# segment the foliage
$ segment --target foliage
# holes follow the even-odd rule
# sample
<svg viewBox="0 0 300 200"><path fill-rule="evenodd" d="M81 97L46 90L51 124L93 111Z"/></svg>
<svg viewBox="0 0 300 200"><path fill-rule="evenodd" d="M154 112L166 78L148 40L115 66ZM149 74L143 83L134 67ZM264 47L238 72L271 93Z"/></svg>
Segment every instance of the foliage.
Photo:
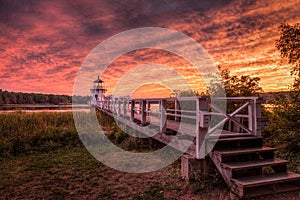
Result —
<svg viewBox="0 0 300 200"><path fill-rule="evenodd" d="M203 173L199 172L195 172L194 177L195 175L195 178L191 183L193 193L197 194L205 192L208 192L214 189L219 188L225 187L225 183L222 177L218 171L216 170L218 169L214 169L209 175L208 177L205 177L201 175Z"/></svg>
<svg viewBox="0 0 300 200"><path fill-rule="evenodd" d="M90 96L73 96L65 95L45 94L30 93L12 92L4 91L0 89L0 105L3 104L56 104L54 105L61 104L71 104L73 100L73 103L86 103L90 100Z"/></svg>
<svg viewBox="0 0 300 200"><path fill-rule="evenodd" d="M279 156L283 158L287 159L291 161L291 168L296 171L300 171L299 167L297 168L300 164L300 158L299 154L300 148L300 85L299 77L300 63L300 25L298 24L294 25L282 24L278 27L281 31L279 40L276 41L276 46L281 53L281 56L287 58L290 64L293 64L291 71L291 75L299 75L295 78L293 86L290 89L289 93L284 94L275 95L274 100L270 103L273 103L274 107L271 113L269 113L269 127L267 131L265 131L264 136L268 138L270 144L277 147L279 151Z"/></svg>
<svg viewBox="0 0 300 200"><path fill-rule="evenodd" d="M191 90L186 90L184 91L179 91L179 92L178 96L181 97L186 97L199 96L203 94L201 94L197 91Z"/></svg>
<svg viewBox="0 0 300 200"><path fill-rule="evenodd" d="M275 146L278 150L278 156L285 159L289 159L291 169L300 172L299 166L300 164L300 157L299 153L300 149L300 110L299 95L299 91L291 90L289 94L283 95L276 95L271 103L274 105L272 112L268 113L269 123L268 130L264 131L264 135L268 140L270 145Z"/></svg>
<svg viewBox="0 0 300 200"><path fill-rule="evenodd" d="M259 84L260 78L258 77L252 77L249 75L243 75L239 77L235 75L231 75L229 69L222 69L219 65L220 75L222 79L222 84L218 83L221 81L212 80L210 85L209 87L209 91L211 96L220 96L223 87L224 89L227 97L248 96L258 96L259 93L263 91Z"/></svg>
<svg viewBox="0 0 300 200"><path fill-rule="evenodd" d="M298 23L294 25L290 25L286 23L281 23L278 28L280 32L280 36L278 40L276 40L276 46L277 48L280 52L282 58L287 58L289 64L292 64L291 75L296 75L300 78L300 24Z"/></svg>

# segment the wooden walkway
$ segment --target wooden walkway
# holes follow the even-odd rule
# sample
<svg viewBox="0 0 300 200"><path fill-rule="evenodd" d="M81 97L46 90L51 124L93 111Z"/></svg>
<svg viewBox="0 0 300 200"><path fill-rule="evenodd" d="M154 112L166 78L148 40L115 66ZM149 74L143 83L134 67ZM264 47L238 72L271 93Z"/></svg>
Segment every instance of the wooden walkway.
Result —
<svg viewBox="0 0 300 200"><path fill-rule="evenodd" d="M222 98L212 100L206 97L185 98L177 99L173 98L163 99L131 99L127 97L117 98L110 96L103 102L98 102L95 106L101 111L115 118L118 124L121 124L149 137L151 137L165 144L169 144L172 140L177 139L179 142L190 141L191 146L183 152L189 157L184 157L182 165L182 170L183 176L190 176L193 163L202 162L194 166L210 166L205 164L209 158L223 177L233 194L240 198L247 198L280 192L284 192L294 190L300 190L300 175L293 173L287 171L287 161L275 158L273 153L276 149L263 146L263 139L261 136L261 130L265 127L266 123L265 119L261 117L261 105L262 101L256 97ZM225 101L229 105L230 113L222 110L218 104L213 104L212 101ZM180 147L180 145L172 146L178 150L183 151ZM205 150L208 155L203 154L203 145ZM203 171L209 171L207 168Z"/></svg>

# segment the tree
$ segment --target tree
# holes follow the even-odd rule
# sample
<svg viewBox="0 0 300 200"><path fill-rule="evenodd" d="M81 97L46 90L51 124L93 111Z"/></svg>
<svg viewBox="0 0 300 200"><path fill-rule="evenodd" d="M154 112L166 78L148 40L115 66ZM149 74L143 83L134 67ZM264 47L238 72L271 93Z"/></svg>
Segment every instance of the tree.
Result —
<svg viewBox="0 0 300 200"><path fill-rule="evenodd" d="M196 96L200 96L200 93L198 91L192 90L186 90L184 91L179 91L179 92L178 96L181 97L189 97Z"/></svg>
<svg viewBox="0 0 300 200"><path fill-rule="evenodd" d="M284 58L288 59L288 63L292 65L291 74L300 77L300 24L298 23L294 25L290 25L286 23L281 23L278 28L280 32L280 36L278 40L276 40L276 46L277 48L280 52L282 58Z"/></svg>
<svg viewBox="0 0 300 200"><path fill-rule="evenodd" d="M222 70L220 66L218 66L222 80L221 80L223 84L220 84L220 81L218 81L212 80L210 85L209 87L209 91L211 96L219 96L220 94L221 89L223 86L227 97L248 96L258 96L261 91L262 93L262 89L259 84L260 78L258 77L252 77L249 75L244 75L239 77L235 75L231 75L229 69L224 69Z"/></svg>
<svg viewBox="0 0 300 200"><path fill-rule="evenodd" d="M287 59L288 63L292 65L291 70L291 75L295 77L293 85L287 95L275 95L273 102L274 108L269 114L269 129L265 132L265 136L269 137L269 141L278 148L280 157L291 160L291 167L296 170L300 163L300 158L299 154L300 148L300 24L290 25L285 23L280 25L279 24L280 36L276 43L276 48L280 51L281 57Z"/></svg>

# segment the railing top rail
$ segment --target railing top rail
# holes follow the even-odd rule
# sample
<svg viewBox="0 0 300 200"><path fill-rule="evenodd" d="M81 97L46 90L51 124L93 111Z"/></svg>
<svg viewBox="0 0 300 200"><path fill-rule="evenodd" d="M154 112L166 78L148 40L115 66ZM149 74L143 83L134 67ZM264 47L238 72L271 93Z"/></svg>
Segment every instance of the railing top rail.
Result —
<svg viewBox="0 0 300 200"><path fill-rule="evenodd" d="M213 97L211 98L207 96L200 96L182 97L175 97L157 98L132 98L128 96L123 96L119 97L113 97L115 99L123 99L139 101L145 100L150 101L154 101L167 100L171 101L172 100L188 100L205 99L222 100L251 100L262 99L262 97L253 96L239 97ZM113 98L111 97L113 96L109 96L109 98Z"/></svg>
<svg viewBox="0 0 300 200"><path fill-rule="evenodd" d="M215 100L237 100L235 101L244 100L254 100L261 99L261 97L255 97L251 96L253 97L215 97L210 99Z"/></svg>
<svg viewBox="0 0 300 200"><path fill-rule="evenodd" d="M205 96L194 96L192 97L175 97L159 98L133 98L130 100L139 101L144 101L142 100L151 101L162 101L160 100L174 101L179 100L177 101L184 100L193 100L207 98L209 97Z"/></svg>

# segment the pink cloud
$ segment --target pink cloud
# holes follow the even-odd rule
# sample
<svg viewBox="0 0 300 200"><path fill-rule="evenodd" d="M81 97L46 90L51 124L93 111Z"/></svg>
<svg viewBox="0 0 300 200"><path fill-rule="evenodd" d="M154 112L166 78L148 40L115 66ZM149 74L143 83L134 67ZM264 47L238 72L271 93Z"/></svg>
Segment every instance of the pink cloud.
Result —
<svg viewBox="0 0 300 200"><path fill-rule="evenodd" d="M229 67L234 75L248 74L261 77L261 85L265 91L279 90L286 89L292 80L288 73L289 66L280 64L280 58L273 41L278 38L277 26L284 20L290 23L294 23L300 20L299 12L300 8L300 2L294 0L284 1L276 0L271 2L259 0L255 1L236 1L232 2L218 1L173 1L167 3L163 1L134 1L130 4L125 1L114 2L110 1L63 1L53 0L55 1L29 1L25 3L21 1L5 1L0 10L0 88L13 91L71 94L76 74L83 60L96 45L107 38L122 31L137 27L154 26L170 28L186 34L198 41L208 52L214 61L224 67ZM116 60L104 74L103 78L109 88L113 88L123 74L134 67L145 62L155 62L170 66L186 77L189 83L195 85L195 89L200 90L205 88L201 84L201 77L195 77L193 71L185 60L167 53L140 51L125 55ZM274 76L279 84L274 84ZM202 86L196 87L197 84Z"/></svg>

